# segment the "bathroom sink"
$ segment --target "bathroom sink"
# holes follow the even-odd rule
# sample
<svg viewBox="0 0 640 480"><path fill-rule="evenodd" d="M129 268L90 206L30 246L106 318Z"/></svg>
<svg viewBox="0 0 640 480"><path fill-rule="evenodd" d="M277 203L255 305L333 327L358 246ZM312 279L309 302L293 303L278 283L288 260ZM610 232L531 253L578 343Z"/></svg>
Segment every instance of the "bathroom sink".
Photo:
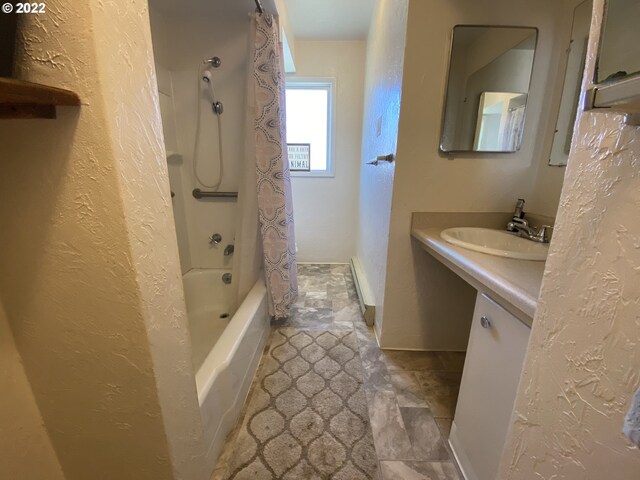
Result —
<svg viewBox="0 0 640 480"><path fill-rule="evenodd" d="M471 250L492 255L509 258L536 261L545 261L548 253L548 244L538 243L520 237L510 232L494 229L470 227L457 227L447 229L441 232L441 237L449 243L455 245Z"/></svg>

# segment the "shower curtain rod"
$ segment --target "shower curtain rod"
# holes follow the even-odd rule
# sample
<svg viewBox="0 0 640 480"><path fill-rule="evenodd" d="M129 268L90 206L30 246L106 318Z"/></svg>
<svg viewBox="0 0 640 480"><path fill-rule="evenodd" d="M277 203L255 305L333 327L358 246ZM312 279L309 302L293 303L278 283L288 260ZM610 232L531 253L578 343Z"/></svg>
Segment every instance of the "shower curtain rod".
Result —
<svg viewBox="0 0 640 480"><path fill-rule="evenodd" d="M261 1L262 0L254 0L256 5L256 11L261 14L265 12L264 11Z"/></svg>

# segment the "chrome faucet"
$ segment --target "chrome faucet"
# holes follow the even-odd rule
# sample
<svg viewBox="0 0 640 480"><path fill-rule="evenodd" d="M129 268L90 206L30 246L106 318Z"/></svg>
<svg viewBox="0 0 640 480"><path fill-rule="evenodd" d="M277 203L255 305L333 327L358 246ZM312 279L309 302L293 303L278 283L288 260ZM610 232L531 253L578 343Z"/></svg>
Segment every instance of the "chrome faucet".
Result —
<svg viewBox="0 0 640 480"><path fill-rule="evenodd" d="M550 235L549 232L554 228L548 225L543 225L539 228L533 227L529 225L527 220L524 218L525 214L523 210L525 201L522 199L518 199L512 220L506 226L507 231L512 232L519 236L532 241L540 243L549 243L550 239Z"/></svg>

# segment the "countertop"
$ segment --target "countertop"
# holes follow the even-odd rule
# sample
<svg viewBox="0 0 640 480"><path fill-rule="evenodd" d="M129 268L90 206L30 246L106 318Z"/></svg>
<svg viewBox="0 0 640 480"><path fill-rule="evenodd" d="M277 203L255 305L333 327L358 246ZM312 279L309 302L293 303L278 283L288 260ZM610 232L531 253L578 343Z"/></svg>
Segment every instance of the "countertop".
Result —
<svg viewBox="0 0 640 480"><path fill-rule="evenodd" d="M433 227L425 228L413 227L411 234L421 245L425 250L478 290L487 294L530 327L536 310L545 264L544 262L530 261L505 258L481 253L469 250L450 244L440 237L440 232L445 228L439 227Z"/></svg>

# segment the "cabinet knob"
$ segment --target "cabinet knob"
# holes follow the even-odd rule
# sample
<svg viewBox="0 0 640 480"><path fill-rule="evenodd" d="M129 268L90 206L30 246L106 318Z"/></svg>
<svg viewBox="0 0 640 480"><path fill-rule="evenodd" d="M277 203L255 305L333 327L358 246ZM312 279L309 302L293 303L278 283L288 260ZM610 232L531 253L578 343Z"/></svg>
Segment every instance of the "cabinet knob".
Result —
<svg viewBox="0 0 640 480"><path fill-rule="evenodd" d="M492 324L491 320L486 316L482 316L480 319L480 323L483 328L491 328Z"/></svg>

